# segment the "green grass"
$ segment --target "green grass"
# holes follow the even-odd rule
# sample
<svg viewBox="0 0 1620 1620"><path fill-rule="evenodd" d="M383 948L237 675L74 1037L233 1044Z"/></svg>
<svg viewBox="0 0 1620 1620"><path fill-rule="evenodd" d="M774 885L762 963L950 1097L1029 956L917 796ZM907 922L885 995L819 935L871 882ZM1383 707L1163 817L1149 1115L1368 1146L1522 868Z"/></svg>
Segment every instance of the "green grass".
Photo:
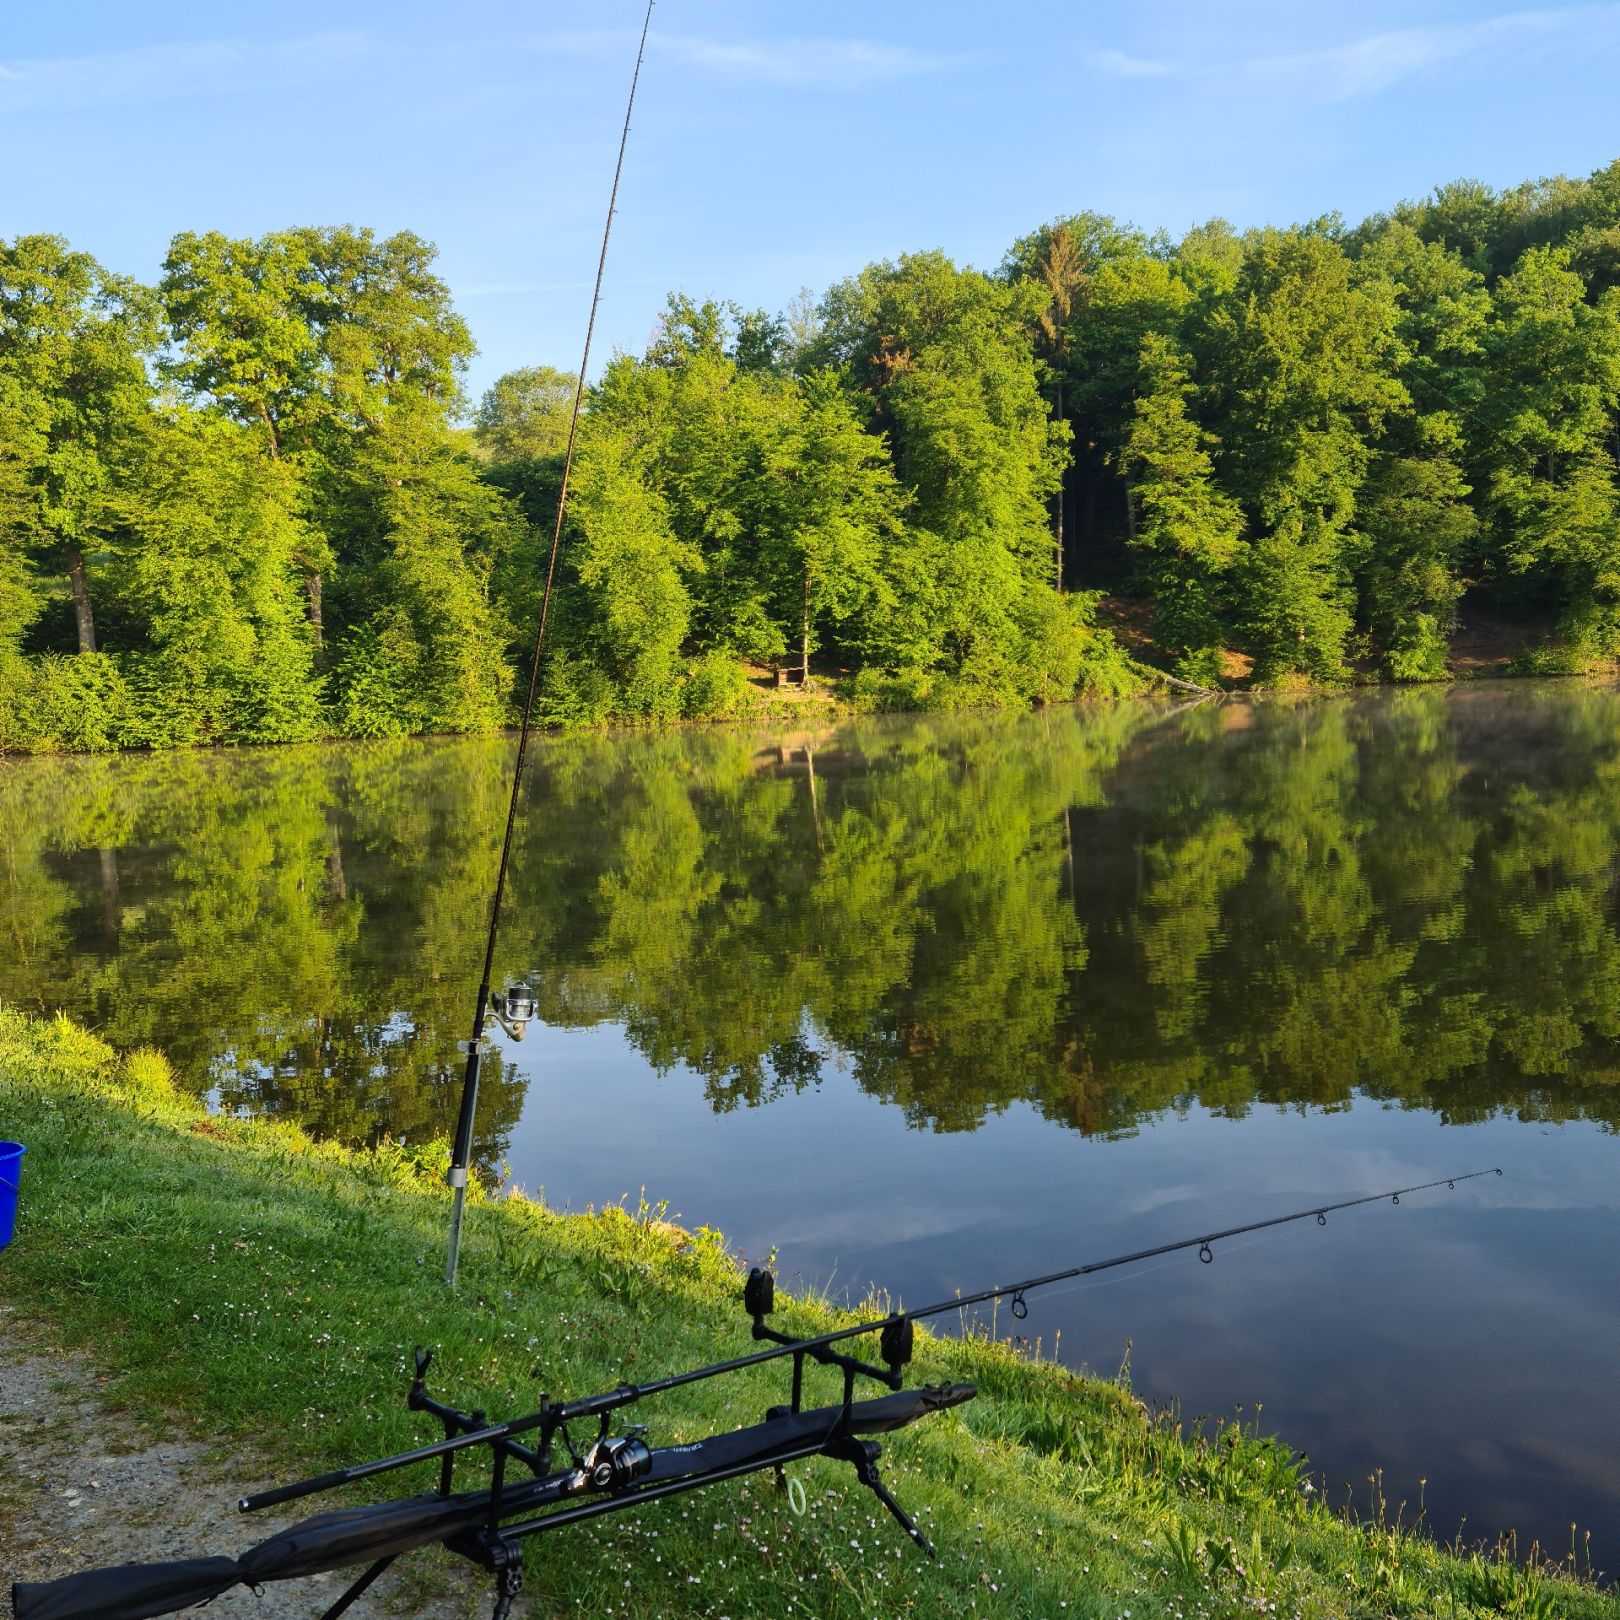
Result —
<svg viewBox="0 0 1620 1620"><path fill-rule="evenodd" d="M116 1399L276 1462L283 1479L435 1437L402 1403L415 1341L438 1347L431 1385L441 1397L503 1415L533 1409L540 1391L576 1395L687 1368L750 1349L735 1265L715 1232L681 1233L648 1210L562 1217L526 1200L477 1201L469 1211L459 1296L450 1301L440 1281L447 1205L435 1162L393 1149L359 1153L312 1142L292 1127L212 1118L175 1092L157 1054L120 1055L67 1022L43 1023L0 1008L0 1132L28 1143L18 1239L0 1258L0 1295L115 1376ZM533 1612L633 1616L1031 1616L1195 1620L1218 1616L1513 1615L1620 1620L1620 1601L1544 1564L1441 1547L1382 1514L1351 1524L1308 1491L1286 1446L1236 1424L1185 1436L1171 1415L1152 1415L1119 1384L1082 1379L993 1342L919 1336L916 1382L960 1377L979 1383L978 1400L889 1439L884 1475L940 1547L938 1563L925 1561L847 1471L829 1462L801 1465L810 1511L794 1518L766 1476L730 1483L530 1542L526 1601ZM638 1407L656 1445L756 1420L786 1389L781 1365L695 1386ZM825 1304L787 1301L777 1324L813 1330L838 1318ZM297 1513L244 1523L238 1549ZM811 1389L833 1399L837 1380L822 1372Z"/></svg>

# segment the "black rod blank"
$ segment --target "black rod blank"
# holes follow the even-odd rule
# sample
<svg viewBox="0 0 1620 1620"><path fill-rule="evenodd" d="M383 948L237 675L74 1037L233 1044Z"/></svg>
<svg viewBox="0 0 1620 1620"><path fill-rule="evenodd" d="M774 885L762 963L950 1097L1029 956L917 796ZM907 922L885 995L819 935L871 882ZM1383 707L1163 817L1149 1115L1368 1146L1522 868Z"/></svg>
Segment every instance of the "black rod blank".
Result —
<svg viewBox="0 0 1620 1620"><path fill-rule="evenodd" d="M468 1176L471 1164L485 1018L490 1002L491 980L538 685L558 557L561 544L589 361L617 198L654 1L648 0L626 107L591 302L580 369L576 384L543 594L535 634L497 874L492 894L481 977L478 989L447 1180L452 1189L452 1209L447 1248L446 1285L455 1291Z"/></svg>
<svg viewBox="0 0 1620 1620"><path fill-rule="evenodd" d="M1020 1299L1025 1293L1065 1281L1188 1249L1204 1250L1217 1241L1314 1217L1324 1218L1328 1213L1389 1200L1397 1202L1401 1196L1443 1186L1452 1189L1463 1181L1503 1172L1495 1167L1347 1200L1313 1206L1284 1215L1246 1223L989 1288L915 1309L782 1344L719 1364L637 1386L638 1395L652 1394L790 1354L800 1354L853 1337L875 1332L894 1320L923 1320L1000 1298Z"/></svg>
<svg viewBox="0 0 1620 1620"><path fill-rule="evenodd" d="M1323 1225L1328 1214L1441 1187L1454 1189L1459 1182L1504 1173L1494 1167L1360 1197L1312 1206L1282 1215L1236 1225L992 1287L918 1308L785 1342L735 1358L641 1384L624 1384L612 1390L546 1406L540 1413L471 1431L405 1452L240 1499L240 1510L251 1511L342 1486L374 1475L534 1431L546 1424L553 1428L570 1421L602 1415L649 1396L792 1355L799 1356L848 1339L883 1330L895 1322L927 1319L1006 1297L1020 1303L1026 1293L1062 1282L1194 1248L1204 1257L1215 1242L1316 1217Z"/></svg>

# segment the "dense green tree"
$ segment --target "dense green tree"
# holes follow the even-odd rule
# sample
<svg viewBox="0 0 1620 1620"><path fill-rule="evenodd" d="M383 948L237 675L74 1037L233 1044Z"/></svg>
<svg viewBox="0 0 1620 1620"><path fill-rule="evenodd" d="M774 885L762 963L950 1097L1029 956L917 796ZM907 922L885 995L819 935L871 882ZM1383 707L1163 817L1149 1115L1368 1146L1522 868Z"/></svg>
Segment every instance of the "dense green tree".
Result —
<svg viewBox="0 0 1620 1620"><path fill-rule="evenodd" d="M1611 290L1589 305L1583 280L1570 267L1567 249L1532 248L1496 288L1485 344L1486 396L1477 414L1477 460L1492 554L1510 570L1537 576L1553 597L1563 636L1577 650L1608 651L1620 645L1620 500L1612 451L1615 407L1620 403L1620 291Z"/></svg>
<svg viewBox="0 0 1620 1620"><path fill-rule="evenodd" d="M20 535L28 531L32 503L27 481L28 459L23 449L30 412L16 379L0 372L0 752L28 746L38 732L26 695L32 676L22 654L21 639L40 610L40 602L24 558Z"/></svg>
<svg viewBox="0 0 1620 1620"><path fill-rule="evenodd" d="M1226 219L1217 216L1187 231L1176 246L1176 257L1189 269L1188 273L1202 280L1213 278L1228 286L1242 267L1244 248L1242 236Z"/></svg>
<svg viewBox="0 0 1620 1620"><path fill-rule="evenodd" d="M166 362L169 373L196 397L206 398L235 420L262 430L267 452L275 459L306 448L321 409L318 342L299 300L300 281L308 272L306 253L277 234L257 241L186 232L175 237L165 262L161 291L168 323L180 351Z"/></svg>
<svg viewBox="0 0 1620 1620"><path fill-rule="evenodd" d="M1216 219L1173 242L1092 213L1063 216L1016 240L992 277L927 252L876 265L781 314L673 294L644 355L615 357L589 392L579 453L579 509L564 530L540 711L554 723L739 712L760 669L838 676L860 704L963 706L1128 690L1137 679L1101 617L1119 612L1100 592L1150 597L1156 650L1207 676L1247 651L1254 681L1443 678L1457 626L1520 634L1522 669L1581 669L1620 651L1620 162L1583 179L1558 176L1502 190L1461 181L1349 229L1338 218L1245 234ZM176 236L155 292L112 277L53 237L19 237L0 257L0 746L99 748L144 741L485 729L509 719L513 673L527 657L549 568L571 377L541 365L507 373L464 426L462 381L472 342L422 239L345 226ZM284 626L288 574L300 581L304 631Z"/></svg>
<svg viewBox="0 0 1620 1620"><path fill-rule="evenodd" d="M350 631L334 673L339 723L354 735L392 736L421 731L476 731L494 729L506 719L514 671L505 654L512 636L492 598L491 579L519 538L519 525L508 502L478 476L476 464L444 438L431 414L396 407L387 431L358 446L344 474L351 496L368 516L364 532L350 535L352 566L341 602Z"/></svg>
<svg viewBox="0 0 1620 1620"><path fill-rule="evenodd" d="M1394 210L1393 219L1416 230L1424 241L1434 243L1458 255L1467 266L1484 276L1495 269L1497 245L1508 223L1508 211L1495 190L1481 182L1463 179L1442 185L1428 198L1419 203L1403 203Z"/></svg>
<svg viewBox="0 0 1620 1620"><path fill-rule="evenodd" d="M30 485L32 425L37 418L19 378L8 371L0 371L0 662L0 697L8 706L0 715L0 735L10 747L24 740L20 717L14 708L26 677L21 658L21 639L41 607L25 557L25 540L33 531L34 501Z"/></svg>
<svg viewBox="0 0 1620 1620"><path fill-rule="evenodd" d="M658 335L644 360L620 359L611 364L593 398L582 449L582 467L604 446L655 495L663 515L645 534L668 532L681 548L683 577L703 584L688 595L681 634L697 652L769 661L785 654L788 627L773 613L771 577L764 532L774 500L767 466L791 424L796 398L792 383L769 372L742 368L728 350L730 326L721 306L673 297ZM619 552L619 567L633 566L629 554ZM653 552L665 555L661 540Z"/></svg>
<svg viewBox="0 0 1620 1620"><path fill-rule="evenodd" d="M590 596L587 644L594 660L617 684L622 710L634 716L669 716L679 703L680 656L691 622L691 596L685 580L701 566L700 552L674 532L667 505L649 481L634 452L610 430L592 434L590 453L581 462L574 512L581 536L572 566Z"/></svg>
<svg viewBox="0 0 1620 1620"><path fill-rule="evenodd" d="M1074 520L1065 522L1066 575L1088 583L1115 582L1107 561L1110 532L1128 536L1135 516L1118 459L1120 439L1134 393L1137 356L1147 331L1176 332L1190 294L1168 254L1168 243L1101 215L1087 213L1063 217L1016 242L1003 263L1003 275L1034 290L1040 350L1051 374L1054 395L1061 395L1060 423L1069 428L1072 453L1063 488Z"/></svg>
<svg viewBox="0 0 1620 1620"><path fill-rule="evenodd" d="M1448 416L1429 418L1430 439L1418 454L1379 453L1374 456L1360 498L1359 523L1365 542L1361 581L1365 617L1379 655L1382 672L1393 680L1436 680L1445 678L1447 651L1462 588L1458 571L1473 547L1479 524L1466 499L1470 491L1456 462L1459 448Z"/></svg>
<svg viewBox="0 0 1620 1620"><path fill-rule="evenodd" d="M1132 417L1120 454L1143 514L1133 541L1144 554L1143 580L1155 604L1154 640L1185 665L1184 673L1217 676L1222 635L1220 590L1240 554L1243 517L1236 503L1213 483L1212 439L1199 425L1188 407L1196 394L1189 357L1167 337L1150 332L1142 341L1139 384Z"/></svg>
<svg viewBox="0 0 1620 1620"><path fill-rule="evenodd" d="M433 247L406 231L379 241L369 229L297 228L253 240L184 233L175 239L165 263L161 292L177 348L167 370L190 392L260 433L271 458L293 457L305 475L317 522L307 530L310 549L301 559L309 618L318 647L325 637L325 579L338 555L349 549L357 497L346 476L359 445L389 431L391 412L403 411L409 435L424 412L446 422L460 404L459 376L473 347L466 328L451 306L447 287L432 271Z"/></svg>
<svg viewBox="0 0 1620 1620"><path fill-rule="evenodd" d="M1151 334L1178 338L1196 294L1179 261L1144 249L1111 259L1098 268L1088 288L1073 346L1074 387L1078 412L1087 423L1089 436L1122 477L1121 502L1127 535L1134 535L1137 514L1128 476L1123 474L1118 455L1139 386L1138 365L1144 342Z"/></svg>
<svg viewBox="0 0 1620 1620"><path fill-rule="evenodd" d="M802 678L809 680L811 655L820 627L841 629L884 616L894 593L890 581L900 526L901 496L880 442L866 433L852 404L835 375L821 371L806 378L788 431L777 440L764 466L774 496L766 565L778 578L779 614L796 623Z"/></svg>
<svg viewBox="0 0 1620 1620"><path fill-rule="evenodd" d="M308 551L301 524L291 514L290 469L265 457L228 423L204 414L155 415L128 454L121 493L111 498L117 591L144 629L142 643L127 659L139 711L126 740L152 744L298 740L316 733L319 691L313 672L313 642L300 610L297 559Z"/></svg>
<svg viewBox="0 0 1620 1620"><path fill-rule="evenodd" d="M1573 265L1581 274L1593 296L1620 285L1620 158L1590 176L1583 187L1567 239Z"/></svg>
<svg viewBox="0 0 1620 1620"><path fill-rule="evenodd" d="M483 394L473 420L477 443L492 460L501 461L547 457L559 454L566 449L569 422L578 386L578 375L546 366L529 366L505 373Z"/></svg>
<svg viewBox="0 0 1620 1620"><path fill-rule="evenodd" d="M1064 390L1072 338L1072 321L1076 300L1086 285L1093 264L1074 222L1060 220L1032 239L1015 246L1006 269L1036 285L1044 296L1034 312L1038 351L1049 371L1053 393L1053 414L1060 425L1069 423L1064 401ZM1054 500L1054 553L1053 584L1062 591L1065 581L1065 490L1061 482Z"/></svg>
<svg viewBox="0 0 1620 1620"><path fill-rule="evenodd" d="M1466 426L1476 418L1486 387L1482 353L1491 302L1481 274L1465 265L1455 248L1424 240L1408 222L1392 221L1366 233L1356 261L1358 279L1395 300L1400 379L1412 404L1388 416L1360 498L1358 524L1365 540L1358 580L1363 615L1384 675L1397 680L1442 680L1465 566L1473 556L1479 521L1468 501Z"/></svg>
<svg viewBox="0 0 1620 1620"><path fill-rule="evenodd" d="M1396 307L1395 334L1399 345L1394 356L1415 417L1421 420L1442 412L1462 420L1479 408L1486 389L1482 366L1484 336L1492 303L1483 277L1465 264L1456 250L1424 241L1410 225L1394 221L1367 238L1355 256L1355 278L1378 296L1393 298Z"/></svg>
<svg viewBox="0 0 1620 1620"><path fill-rule="evenodd" d="M970 689L989 693L1027 690L1031 679L1042 685L1042 643L1032 626L1044 618L1039 593L1050 592L1050 537L1046 513L1066 456L1066 426L1049 420L1029 328L1044 295L1031 284L998 282L955 266L941 254L924 254L873 267L827 294L819 353L846 373L868 402L871 426L890 442L896 474L911 497L915 533L895 613L884 631L888 661L942 668Z"/></svg>
<svg viewBox="0 0 1620 1620"><path fill-rule="evenodd" d="M150 393L144 357L154 342L151 301L134 283L109 275L86 254L74 252L57 236L24 236L0 247L0 407L6 449L0 453L0 517L11 543L43 573L69 581L78 651L93 654L97 642L90 572L102 534L103 505L109 489L111 463L121 441L139 428Z"/></svg>
<svg viewBox="0 0 1620 1620"><path fill-rule="evenodd" d="M462 402L461 375L474 348L467 326L452 305L447 284L434 271L435 247L409 231L378 239L371 230L347 227L306 227L283 233L277 247L303 268L295 291L296 306L316 338L325 406L345 425L381 429L390 408L429 406L442 416L458 411Z"/></svg>
<svg viewBox="0 0 1620 1620"><path fill-rule="evenodd" d="M1406 406L1407 395L1393 372L1396 308L1386 289L1355 285L1350 262L1336 241L1318 230L1255 233L1230 298L1213 310L1201 335L1203 373L1212 380L1223 484L1244 506L1254 537L1243 564L1244 627L1262 677L1302 674L1333 678L1341 673L1351 626L1350 583L1357 493L1365 475L1372 441L1390 413Z"/></svg>

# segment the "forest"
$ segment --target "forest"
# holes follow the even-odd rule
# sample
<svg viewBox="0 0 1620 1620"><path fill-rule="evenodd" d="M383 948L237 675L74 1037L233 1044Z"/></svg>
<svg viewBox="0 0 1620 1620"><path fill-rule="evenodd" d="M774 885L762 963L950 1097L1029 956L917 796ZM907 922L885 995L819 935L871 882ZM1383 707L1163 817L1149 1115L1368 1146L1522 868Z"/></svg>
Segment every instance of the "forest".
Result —
<svg viewBox="0 0 1620 1620"><path fill-rule="evenodd" d="M1590 176L1496 188L1460 181L1353 226L1339 218L1240 232L1218 219L1174 239L1088 213L1060 218L1018 240L989 273L925 251L874 265L777 316L675 293L645 354L616 354L587 393L538 713L553 726L736 714L775 669L817 677L863 708L1023 705L1131 691L1143 677L1116 630L1150 663L1198 684L1444 680L1460 612L1507 627L1519 673L1580 671L1620 652L1620 160ZM509 724L538 606L576 377L543 363L507 373L474 404L463 386L473 341L423 239L347 227L176 236L154 286L111 273L57 237L25 234L0 249L0 750L116 748L487 731Z"/></svg>

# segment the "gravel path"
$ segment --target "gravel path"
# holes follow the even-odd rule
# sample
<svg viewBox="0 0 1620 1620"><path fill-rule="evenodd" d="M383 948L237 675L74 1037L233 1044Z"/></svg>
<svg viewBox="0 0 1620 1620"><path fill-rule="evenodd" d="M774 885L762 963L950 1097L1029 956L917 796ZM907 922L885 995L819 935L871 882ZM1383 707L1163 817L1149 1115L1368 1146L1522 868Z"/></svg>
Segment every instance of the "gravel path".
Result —
<svg viewBox="0 0 1620 1620"><path fill-rule="evenodd" d="M106 1380L83 1355L64 1353L14 1308L0 1303L0 1611L8 1612L11 1581L50 1579L90 1567L238 1552L256 1539L255 1527L234 1509L239 1494L284 1480L286 1470L260 1459L227 1458L194 1437L156 1428L108 1405ZM410 1614L429 1620L455 1620L488 1612L488 1600L469 1570L417 1554L394 1569L346 1613L358 1620ZM240 1587L215 1600L205 1611L210 1620L312 1620L343 1591L349 1575L338 1573L265 1586L261 1595ZM267 1514L256 1527L268 1536L288 1521Z"/></svg>

